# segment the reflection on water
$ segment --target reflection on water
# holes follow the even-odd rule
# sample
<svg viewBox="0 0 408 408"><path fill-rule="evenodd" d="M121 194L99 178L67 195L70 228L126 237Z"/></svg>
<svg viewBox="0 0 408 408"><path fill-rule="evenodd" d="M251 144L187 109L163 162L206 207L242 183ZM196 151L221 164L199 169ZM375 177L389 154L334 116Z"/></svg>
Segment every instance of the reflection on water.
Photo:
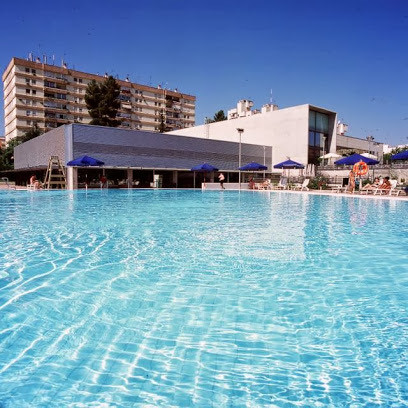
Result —
<svg viewBox="0 0 408 408"><path fill-rule="evenodd" d="M406 351L408 347L408 271L405 263L408 233L407 203L267 191L119 191L91 190L74 192L17 192L0 194L3 211L0 232L3 244L0 248L0 407L114 406L375 406L405 406L408 401Z"/></svg>

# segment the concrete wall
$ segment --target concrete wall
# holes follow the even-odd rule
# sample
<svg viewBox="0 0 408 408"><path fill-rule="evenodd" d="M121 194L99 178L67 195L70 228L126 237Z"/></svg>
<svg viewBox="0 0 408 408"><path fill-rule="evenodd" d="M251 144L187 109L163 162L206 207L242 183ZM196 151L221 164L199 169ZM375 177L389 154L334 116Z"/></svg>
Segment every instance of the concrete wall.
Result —
<svg viewBox="0 0 408 408"><path fill-rule="evenodd" d="M16 170L29 168L44 167L48 165L50 156L58 156L63 162L65 159L65 152L66 148L65 143L65 136L64 131L65 126L61 126L33 139L30 140L18 146L14 150L14 166Z"/></svg>
<svg viewBox="0 0 408 408"><path fill-rule="evenodd" d="M371 151L376 153L374 153L381 161L383 154L383 143L377 143L366 141L368 140L342 135L337 135L337 150L345 149L352 149L358 152L360 151L361 153Z"/></svg>
<svg viewBox="0 0 408 408"><path fill-rule="evenodd" d="M309 112L310 104L303 105L257 114L247 117L240 118L198 126L186 129L176 130L168 133L217 140L226 140L238 142L239 138L236 128L243 128L242 142L273 146L273 154L272 163L276 164L287 159L289 157L293 160L306 164L308 161L308 144ZM318 109L320 112L325 110ZM333 142L335 147L335 139Z"/></svg>

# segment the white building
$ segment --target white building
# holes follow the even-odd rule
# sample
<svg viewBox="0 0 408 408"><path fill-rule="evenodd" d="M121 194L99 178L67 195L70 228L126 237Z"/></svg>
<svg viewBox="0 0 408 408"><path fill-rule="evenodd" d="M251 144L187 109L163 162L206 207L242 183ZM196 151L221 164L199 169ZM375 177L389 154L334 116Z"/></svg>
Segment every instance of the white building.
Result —
<svg viewBox="0 0 408 408"><path fill-rule="evenodd" d="M273 149L272 163L276 164L289 158L302 164L317 163L318 157L328 152L336 152L336 135L337 113L308 104L281 109L274 105L268 104L263 106L261 110L251 110L253 105L252 101L243 100L238 102L237 108L228 111L228 120L197 126L187 129L182 129L169 132L174 134L219 140L239 141L240 134L236 129L244 129L241 133L241 141L247 143L254 143L260 145L272 145Z"/></svg>
<svg viewBox="0 0 408 408"><path fill-rule="evenodd" d="M175 130L168 133L216 140L239 141L241 136L241 142L272 146L273 150L272 163L276 164L289 158L303 164L313 163L318 165L318 158L328 152L336 153L339 148L343 148L360 152L369 151L375 154L382 151L382 145L373 143L363 139L351 138L343 134L347 131L347 125L342 124L337 121L337 113L329 110L308 104L280 109L275 105L269 104L265 105L259 110L252 110L253 102L248 100L242 100L238 102L237 107L228 111L228 120L206 124L185 129ZM243 132L237 132L239 128Z"/></svg>

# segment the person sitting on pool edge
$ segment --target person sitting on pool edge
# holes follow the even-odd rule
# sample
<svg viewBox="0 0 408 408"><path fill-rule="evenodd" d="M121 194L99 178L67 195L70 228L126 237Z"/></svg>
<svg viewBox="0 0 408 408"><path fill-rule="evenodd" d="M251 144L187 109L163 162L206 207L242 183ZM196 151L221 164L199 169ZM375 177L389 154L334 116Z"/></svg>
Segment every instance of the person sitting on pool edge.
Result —
<svg viewBox="0 0 408 408"><path fill-rule="evenodd" d="M34 174L30 177L30 181L29 182L31 187L34 187L35 190L41 189L42 187L42 185L38 179L37 179L35 174Z"/></svg>

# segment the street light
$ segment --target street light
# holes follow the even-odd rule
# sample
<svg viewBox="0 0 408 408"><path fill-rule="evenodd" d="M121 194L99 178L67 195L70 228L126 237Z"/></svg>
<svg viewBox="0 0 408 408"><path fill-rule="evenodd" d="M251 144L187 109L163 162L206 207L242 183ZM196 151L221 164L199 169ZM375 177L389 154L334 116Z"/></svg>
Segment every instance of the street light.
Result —
<svg viewBox="0 0 408 408"><path fill-rule="evenodd" d="M239 161L238 166L240 169L241 165L241 154L242 156L241 148L241 144L242 134L244 131L244 129L242 128L236 128L239 134ZM239 190L241 187L241 171L239 168Z"/></svg>

